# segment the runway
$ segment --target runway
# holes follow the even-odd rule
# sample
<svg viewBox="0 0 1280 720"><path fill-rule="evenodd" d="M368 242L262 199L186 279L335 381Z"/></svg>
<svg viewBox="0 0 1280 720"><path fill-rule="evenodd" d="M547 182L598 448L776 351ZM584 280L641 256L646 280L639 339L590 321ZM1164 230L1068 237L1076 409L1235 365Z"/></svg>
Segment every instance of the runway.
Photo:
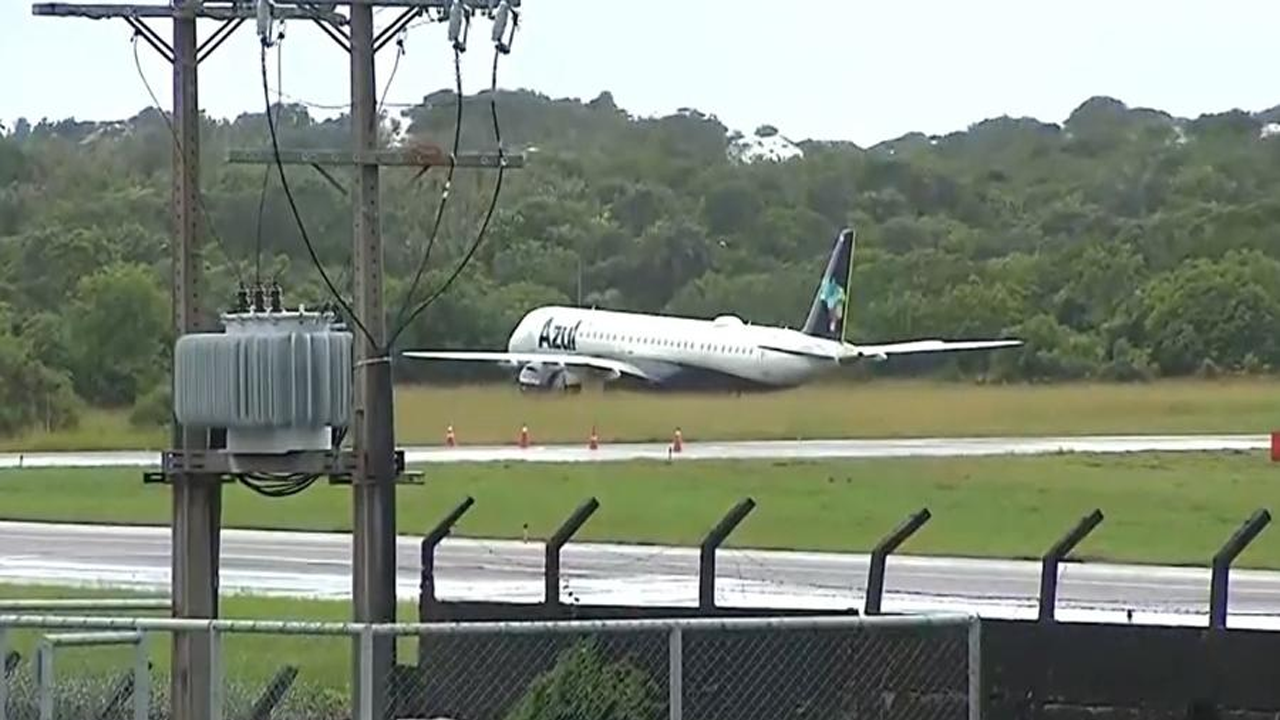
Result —
<svg viewBox="0 0 1280 720"><path fill-rule="evenodd" d="M784 459L939 457L1164 451L1253 451L1270 447L1268 435L1098 435L1094 436L723 442L687 441L682 452L673 455L666 443L606 444L592 451L585 446L482 446L405 448L409 464L460 462L603 462L631 460ZM131 587L164 591L169 586L169 529L0 522L0 582ZM1208 569L1069 563L1061 567L1058 616L1065 620L1206 625L1209 576ZM889 559L883 609L888 612L963 611L990 617L1034 618L1039 578L1038 562L901 556ZM866 555L725 550L719 554L718 604L748 607L778 606L837 609L863 606L867 568ZM337 534L224 530L220 584L225 592L250 592L305 597L349 597L350 535ZM570 544L562 553L562 598L563 602L695 605L697 596L697 549L599 544ZM437 551L437 587L441 598L535 603L542 601L542 544L450 538ZM1232 574L1230 626L1280 629L1280 573L1237 571ZM154 451L3 454L0 468L155 467L160 456ZM418 538L404 537L398 543L398 594L405 600L417 598L420 564Z"/></svg>
<svg viewBox="0 0 1280 720"><path fill-rule="evenodd" d="M126 527L0 522L0 582L110 586L165 590L169 584L169 530L164 527ZM1058 613L1062 620L1206 625L1209 576L1208 569L1066 563L1061 568ZM963 611L990 617L1034 617L1039 573L1038 562L900 556L889 559L884 606L886 612ZM225 530L223 536L221 586L225 592L249 592L287 596L344 598L350 595L350 535L342 534ZM718 604L745 607L777 606L837 609L863 606L867 568L866 555L726 550L719 552ZM562 554L562 602L695 605L697 596L697 548L579 543L567 545ZM438 592L441 598L537 603L542 600L543 547L539 542L450 539L441 544L436 559ZM1280 573L1236 570L1232 575L1230 626L1280 629ZM405 600L417 599L419 579L419 539L403 536L398 543L398 595Z"/></svg>
<svg viewBox="0 0 1280 720"><path fill-rule="evenodd" d="M1270 448L1268 435L1087 435L1083 436L868 439L724 442L716 441L702 442L688 436L681 452L673 454L668 443L633 443L603 444L593 451L585 445L534 445L525 449L515 445L439 446L417 446L405 448L407 464L463 462L601 462L637 460L784 459L813 459L1029 455L1063 453L1121 453L1163 451L1250 451ZM0 468L158 467L159 451L132 450L128 451L22 453L0 453Z"/></svg>

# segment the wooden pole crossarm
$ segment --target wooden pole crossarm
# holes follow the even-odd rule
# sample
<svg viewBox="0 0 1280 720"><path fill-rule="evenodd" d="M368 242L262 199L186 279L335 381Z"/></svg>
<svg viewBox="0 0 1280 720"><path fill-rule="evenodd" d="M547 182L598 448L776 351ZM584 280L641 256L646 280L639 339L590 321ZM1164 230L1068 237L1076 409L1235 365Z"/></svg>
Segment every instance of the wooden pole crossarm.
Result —
<svg viewBox="0 0 1280 720"><path fill-rule="evenodd" d="M426 153L415 150L382 150L354 153L349 150L282 150L280 154L281 164L324 166L350 166L376 164L382 166L423 167L449 166L448 153ZM497 169L502 162L508 170L523 168L525 163L524 153L464 152L457 155L456 166L467 168L488 168ZM250 164L275 163L275 155L270 149L260 150L233 149L229 151L227 158L229 163Z"/></svg>
<svg viewBox="0 0 1280 720"><path fill-rule="evenodd" d="M219 5L207 3L198 8L186 10L166 4L107 4L85 3L37 3L32 5L32 14L38 16L79 17L91 19L132 18L138 19L153 18L173 19L190 16L228 21L255 19L254 5ZM310 8L277 5L273 12L273 17L278 20L319 18L337 24L347 24L347 18L338 13Z"/></svg>

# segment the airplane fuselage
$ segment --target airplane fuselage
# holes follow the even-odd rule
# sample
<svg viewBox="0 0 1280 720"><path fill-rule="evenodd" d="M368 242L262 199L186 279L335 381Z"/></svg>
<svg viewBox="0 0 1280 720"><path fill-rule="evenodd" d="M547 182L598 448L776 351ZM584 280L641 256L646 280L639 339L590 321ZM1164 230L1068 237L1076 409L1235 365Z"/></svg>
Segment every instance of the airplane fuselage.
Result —
<svg viewBox="0 0 1280 720"><path fill-rule="evenodd" d="M508 343L508 352L584 355L610 358L632 364L654 379L654 385L668 389L756 389L785 388L799 385L839 366L834 358L840 344L785 328L745 324L735 316L723 315L711 320L547 305L527 313L511 334ZM568 372L553 364L525 364L519 379L524 386L573 385L592 373L576 368ZM607 374L600 379L615 379Z"/></svg>

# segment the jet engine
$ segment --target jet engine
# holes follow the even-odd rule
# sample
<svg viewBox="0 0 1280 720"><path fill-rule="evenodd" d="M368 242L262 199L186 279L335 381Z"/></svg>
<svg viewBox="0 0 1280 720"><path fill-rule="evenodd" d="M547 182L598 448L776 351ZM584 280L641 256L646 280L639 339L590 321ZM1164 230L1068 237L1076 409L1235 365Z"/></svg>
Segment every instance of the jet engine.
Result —
<svg viewBox="0 0 1280 720"><path fill-rule="evenodd" d="M528 363L521 368L518 374L518 383L522 391L565 391L581 389L581 379L576 373L561 365L556 364Z"/></svg>

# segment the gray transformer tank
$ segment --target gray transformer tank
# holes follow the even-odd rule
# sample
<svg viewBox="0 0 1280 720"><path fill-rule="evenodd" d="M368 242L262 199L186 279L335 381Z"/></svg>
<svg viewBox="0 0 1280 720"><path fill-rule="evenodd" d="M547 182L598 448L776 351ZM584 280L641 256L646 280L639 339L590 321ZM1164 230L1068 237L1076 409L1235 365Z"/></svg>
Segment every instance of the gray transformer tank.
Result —
<svg viewBox="0 0 1280 720"><path fill-rule="evenodd" d="M177 421L188 427L226 428L226 452L233 455L280 455L294 452L331 450L333 429L348 427L352 403L352 333L337 328L333 314L299 310L248 311L222 314L224 333L198 333L181 336L175 345L174 368L174 410Z"/></svg>

